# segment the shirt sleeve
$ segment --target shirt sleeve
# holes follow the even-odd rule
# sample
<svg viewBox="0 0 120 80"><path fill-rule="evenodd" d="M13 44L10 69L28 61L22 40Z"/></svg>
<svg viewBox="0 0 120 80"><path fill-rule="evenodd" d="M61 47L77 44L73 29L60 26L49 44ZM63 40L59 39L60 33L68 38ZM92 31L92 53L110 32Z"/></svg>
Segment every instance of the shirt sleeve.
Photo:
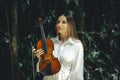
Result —
<svg viewBox="0 0 120 80"><path fill-rule="evenodd" d="M83 68L84 64L83 66L84 58L84 53L82 44L79 44L76 49L77 53L75 60L72 65L70 73L67 80L84 80L83 75Z"/></svg>

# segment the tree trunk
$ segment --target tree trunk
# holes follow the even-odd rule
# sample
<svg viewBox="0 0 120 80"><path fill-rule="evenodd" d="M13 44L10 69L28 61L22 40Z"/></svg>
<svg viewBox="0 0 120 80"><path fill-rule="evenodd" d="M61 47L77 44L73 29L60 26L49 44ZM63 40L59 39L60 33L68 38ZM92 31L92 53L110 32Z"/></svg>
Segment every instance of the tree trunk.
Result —
<svg viewBox="0 0 120 80"><path fill-rule="evenodd" d="M8 17L7 15L8 23L8 29L9 33L8 31L9 35L10 43L10 47L11 61L11 74L12 80L19 80L18 75L19 71L18 73L17 63L18 65L17 60L17 34L18 36L17 31L18 27L17 16L17 0L10 0L12 1L7 1L8 3L7 2L8 8L7 6L7 11L8 15L7 13Z"/></svg>

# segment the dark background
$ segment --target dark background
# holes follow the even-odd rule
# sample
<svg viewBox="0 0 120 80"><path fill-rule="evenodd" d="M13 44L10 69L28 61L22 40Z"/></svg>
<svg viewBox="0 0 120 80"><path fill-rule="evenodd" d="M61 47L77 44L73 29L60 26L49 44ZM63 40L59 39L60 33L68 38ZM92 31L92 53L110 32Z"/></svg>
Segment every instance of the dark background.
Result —
<svg viewBox="0 0 120 80"><path fill-rule="evenodd" d="M32 63L31 46L35 46L36 42L36 41L40 39L40 35L39 28L36 27L37 18L40 16L41 17L45 20L44 28L46 35L47 36L51 36L49 37L55 36L54 24L56 19L59 14L63 12L68 11L74 16L76 22L76 26L79 38L83 42L85 51L85 67L84 65L85 80L119 80L120 78L120 66L119 68L120 60L119 61L120 53L120 45L119 41L120 37L120 0L10 0L12 1L6 0L0 0L0 74L1 72L0 79L3 80L33 80L33 72L35 73L35 76L36 80L40 80L40 75L35 72L35 71L33 71L33 64L34 66L36 65ZM35 63L37 62L36 58L35 60L34 58Z"/></svg>

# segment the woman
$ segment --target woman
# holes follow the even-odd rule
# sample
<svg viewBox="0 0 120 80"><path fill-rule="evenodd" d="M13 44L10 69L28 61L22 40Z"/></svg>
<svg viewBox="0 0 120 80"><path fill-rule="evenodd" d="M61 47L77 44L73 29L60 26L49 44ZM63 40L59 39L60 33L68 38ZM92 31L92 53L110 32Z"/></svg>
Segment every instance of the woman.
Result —
<svg viewBox="0 0 120 80"><path fill-rule="evenodd" d="M48 76L44 76L43 80L84 80L83 75L83 69L84 55L83 46L80 40L78 39L75 27L75 23L72 17L71 16L67 16L64 14L60 16L59 16L56 22L56 27L57 37L53 38L50 39L53 41L54 45L54 49L53 53L55 57L57 57L61 65L61 68L59 72L53 75ZM41 49L40 49L35 52L37 52L36 56L40 61L40 55L44 53L45 52ZM37 66L37 70L39 73L39 69ZM39 65L39 61L37 65L38 67Z"/></svg>

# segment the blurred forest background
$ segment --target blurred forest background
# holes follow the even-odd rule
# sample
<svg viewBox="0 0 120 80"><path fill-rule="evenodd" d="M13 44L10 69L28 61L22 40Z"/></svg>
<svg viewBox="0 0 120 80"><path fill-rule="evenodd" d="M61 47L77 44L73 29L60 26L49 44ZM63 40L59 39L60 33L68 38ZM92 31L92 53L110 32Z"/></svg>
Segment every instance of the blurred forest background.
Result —
<svg viewBox="0 0 120 80"><path fill-rule="evenodd" d="M120 41L119 43L120 37L120 0L0 0L0 75L0 80L35 80L40 80L40 75L34 70L35 68L36 59L34 57L34 64L33 61L33 57L31 51L32 46L35 46L36 42L36 41L40 39L40 35L39 30L36 26L36 22L38 17L41 16L45 22L44 28L45 30L46 36L51 36L49 37L55 36L54 25L56 19L59 14L63 12L67 11L74 16L76 23L77 32L84 45L85 56L84 57L85 60L84 65L84 76L85 80L120 80Z"/></svg>

